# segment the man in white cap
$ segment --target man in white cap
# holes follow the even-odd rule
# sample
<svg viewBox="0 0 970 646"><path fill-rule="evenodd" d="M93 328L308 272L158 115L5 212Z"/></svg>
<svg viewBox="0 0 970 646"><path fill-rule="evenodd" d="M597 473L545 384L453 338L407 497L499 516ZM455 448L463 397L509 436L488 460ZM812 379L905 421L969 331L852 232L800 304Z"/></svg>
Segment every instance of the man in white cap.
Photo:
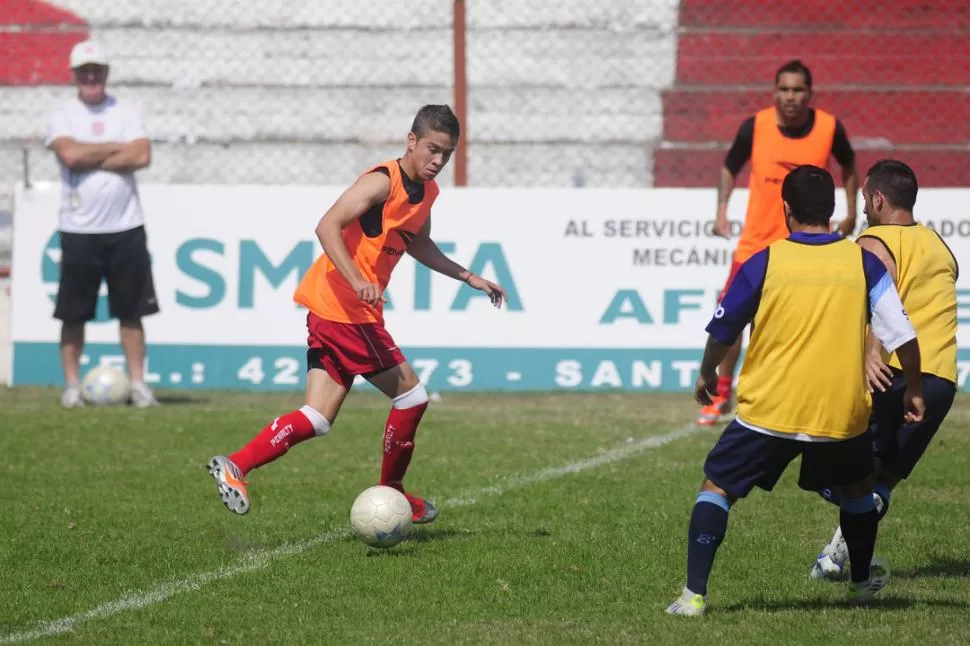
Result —
<svg viewBox="0 0 970 646"><path fill-rule="evenodd" d="M151 163L151 146L138 111L106 93L109 63L99 43L86 40L76 45L69 56L78 95L55 109L49 124L46 145L57 155L61 173L61 199L60 216L61 272L54 317L62 321L60 351L65 383L61 402L64 407L84 406L80 388L80 359L84 344L86 322L94 319L101 281L107 282L109 314L120 322L120 338L132 384L131 403L142 408L158 404L145 382L145 337L141 319L158 311L141 205L134 173Z"/></svg>

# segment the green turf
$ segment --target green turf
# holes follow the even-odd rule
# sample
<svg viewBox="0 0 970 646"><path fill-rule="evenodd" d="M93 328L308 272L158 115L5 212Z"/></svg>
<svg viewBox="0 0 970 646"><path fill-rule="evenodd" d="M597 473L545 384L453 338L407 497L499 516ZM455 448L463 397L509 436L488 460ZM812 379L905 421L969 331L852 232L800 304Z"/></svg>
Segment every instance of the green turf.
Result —
<svg viewBox="0 0 970 646"><path fill-rule="evenodd" d="M838 518L835 508L796 488L793 467L772 494L758 492L734 508L712 580L708 616L700 620L667 617L662 611L683 586L686 527L705 455L717 434L705 430L650 449L639 441L683 428L696 411L688 396L650 395L445 396L424 418L408 486L439 501L461 500L465 505L445 505L436 524L416 529L409 541L387 551L372 550L348 536L348 511L355 494L373 483L379 470L380 435L387 404L373 395L352 396L329 437L301 444L279 461L249 475L254 510L243 518L225 511L203 466L210 455L233 451L276 415L300 405L301 395L212 394L186 396L155 410L108 409L60 410L54 390L0 390L0 643L10 634L51 627L47 622L98 609L60 636L39 638L32 643L137 644L869 644L970 644L970 548L965 537L970 495L970 397L960 396L949 419L910 482L902 484L883 523L877 552L890 560L894 577L882 600L868 609L842 606L842 585L808 581L807 572ZM578 463L606 455L599 465L572 473L542 470Z"/></svg>

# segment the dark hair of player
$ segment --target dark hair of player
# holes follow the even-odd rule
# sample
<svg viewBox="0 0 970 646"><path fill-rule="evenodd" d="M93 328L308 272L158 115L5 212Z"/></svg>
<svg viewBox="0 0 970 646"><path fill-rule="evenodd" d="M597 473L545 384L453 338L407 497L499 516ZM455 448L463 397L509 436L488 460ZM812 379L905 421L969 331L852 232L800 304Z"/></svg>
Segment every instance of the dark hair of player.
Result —
<svg viewBox="0 0 970 646"><path fill-rule="evenodd" d="M777 70L775 77L775 85L777 86L782 74L791 73L797 73L803 75L805 81L805 85L808 89L812 89L812 74L808 67L799 60L795 59L786 63Z"/></svg>
<svg viewBox="0 0 970 646"><path fill-rule="evenodd" d="M885 159L877 162L870 168L867 174L867 185L870 192L880 192L891 205L911 212L916 202L918 190L918 183L914 171L906 164L900 161L891 159Z"/></svg>
<svg viewBox="0 0 970 646"><path fill-rule="evenodd" d="M835 185L831 174L825 169L809 165L803 165L796 168L785 177L782 187L782 198L789 206L792 212L792 217L800 223L807 225L824 225L829 223L835 208Z"/></svg>
<svg viewBox="0 0 970 646"><path fill-rule="evenodd" d="M448 105L436 105L432 104L423 106L415 116L411 130L419 140L429 132L440 132L448 134L454 141L460 137L460 125L457 117Z"/></svg>

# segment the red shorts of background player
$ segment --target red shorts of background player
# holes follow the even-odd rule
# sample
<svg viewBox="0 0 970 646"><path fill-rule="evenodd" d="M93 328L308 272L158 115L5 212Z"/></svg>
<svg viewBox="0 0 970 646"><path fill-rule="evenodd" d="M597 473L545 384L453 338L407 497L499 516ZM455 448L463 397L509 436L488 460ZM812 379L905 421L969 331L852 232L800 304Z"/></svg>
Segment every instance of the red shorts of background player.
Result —
<svg viewBox="0 0 970 646"><path fill-rule="evenodd" d="M323 369L336 381L349 390L356 375L368 376L394 367L406 361L398 346L383 326L376 323L344 323L325 320L310 312L307 318L308 340L307 369Z"/></svg>
<svg viewBox="0 0 970 646"><path fill-rule="evenodd" d="M740 269L743 263L732 260L731 268L725 284L718 298L718 303L722 300Z"/></svg>

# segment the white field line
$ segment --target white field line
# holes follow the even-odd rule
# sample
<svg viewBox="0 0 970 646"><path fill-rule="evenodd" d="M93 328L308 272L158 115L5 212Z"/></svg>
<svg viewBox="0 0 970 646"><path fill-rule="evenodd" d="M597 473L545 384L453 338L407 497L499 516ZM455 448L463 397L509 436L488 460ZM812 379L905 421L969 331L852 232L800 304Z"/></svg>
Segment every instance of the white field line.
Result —
<svg viewBox="0 0 970 646"><path fill-rule="evenodd" d="M256 550L244 554L236 564L196 574L183 579L158 583L146 590L134 592L80 613L39 623L34 629L0 636L0 644L21 643L70 632L81 624L136 610L162 602L175 595L197 590L208 584L265 568L276 560L299 555L321 544L331 542L347 536L349 532L343 529L334 529L297 543L288 543L272 549ZM532 474L509 477L499 484L470 491L461 496L446 500L439 505L444 508L473 505L482 498L499 495L508 490L529 486L630 458L646 450L661 447L676 440L708 429L691 425L660 435L645 438L589 458L558 467L546 468Z"/></svg>
<svg viewBox="0 0 970 646"><path fill-rule="evenodd" d="M574 473L585 471L607 464L627 459L645 450L660 447L678 439L705 429L701 427L691 425L674 430L662 435L652 436L630 443L592 457L562 466L546 468L532 474L512 476L506 479L502 483L479 489L458 497L447 500L442 503L443 507L465 506L474 504L482 497L500 495L506 490L533 485Z"/></svg>

